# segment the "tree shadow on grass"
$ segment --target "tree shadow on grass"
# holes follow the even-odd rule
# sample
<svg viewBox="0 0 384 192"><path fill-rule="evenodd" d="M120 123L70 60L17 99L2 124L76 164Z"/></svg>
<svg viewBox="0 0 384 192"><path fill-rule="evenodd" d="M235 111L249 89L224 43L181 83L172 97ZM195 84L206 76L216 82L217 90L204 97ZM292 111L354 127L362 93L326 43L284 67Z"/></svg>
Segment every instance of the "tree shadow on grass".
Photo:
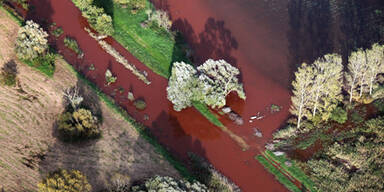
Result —
<svg viewBox="0 0 384 192"><path fill-rule="evenodd" d="M105 13L109 15L113 18L114 14L114 4L113 0L94 0L93 3L96 6L104 9Z"/></svg>

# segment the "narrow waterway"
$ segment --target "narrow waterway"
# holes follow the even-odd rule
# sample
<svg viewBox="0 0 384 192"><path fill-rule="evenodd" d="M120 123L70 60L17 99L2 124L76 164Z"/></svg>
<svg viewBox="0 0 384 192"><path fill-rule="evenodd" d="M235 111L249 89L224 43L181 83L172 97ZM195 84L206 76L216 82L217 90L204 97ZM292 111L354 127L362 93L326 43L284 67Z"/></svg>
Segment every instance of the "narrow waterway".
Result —
<svg viewBox="0 0 384 192"><path fill-rule="evenodd" d="M203 63L207 58L223 59L240 68L247 97L245 102L232 95L228 97L229 106L244 118L244 125L238 126L224 117L220 119L230 130L241 137L251 147L245 151L225 133L210 123L193 108L177 112L173 110L171 104L166 97L167 80L152 72L113 39L107 39L127 60L141 70L147 71L151 85L146 85L135 77L132 73L114 60L109 54L105 53L95 40L90 37L84 29L87 24L76 7L68 0L31 0L33 7L27 16L46 26L54 22L65 30L56 46L68 61L95 83L105 92L112 97L135 118L150 128L151 132L174 154L181 159L185 159L187 152L194 152L205 157L220 171L247 192L262 191L285 191L287 190L253 158L264 149L264 145L271 137L272 132L283 125L289 115L290 95L290 83L298 62L310 61L324 53L344 48L350 45L328 46L326 39L340 39L335 37L330 38L331 30L340 30L335 27L328 29L318 28L313 35L309 30L301 29L311 20L300 22L302 14L313 13L300 9L319 7L315 13L324 13L321 3L314 5L308 1L248 0L197 0L183 1L179 0L155 1L157 6L170 12L175 28L182 32L194 51L194 61L196 65ZM63 45L62 39L67 35L76 39L84 53L84 57L80 59ZM143 111L137 111L127 97L127 91L132 91L136 97L146 100L147 108ZM105 81L105 72L108 67L117 78L117 82L108 87ZM266 117L260 120L249 122L249 118L259 112ZM271 103L282 107L280 112L271 114L270 109ZM254 137L254 128L261 130L264 138ZM97 70L88 70L92 63ZM144 114L149 115L149 120L144 120ZM331 9L329 19L335 16ZM295 29L295 25L299 25L299 30ZM315 42L309 41L317 38Z"/></svg>

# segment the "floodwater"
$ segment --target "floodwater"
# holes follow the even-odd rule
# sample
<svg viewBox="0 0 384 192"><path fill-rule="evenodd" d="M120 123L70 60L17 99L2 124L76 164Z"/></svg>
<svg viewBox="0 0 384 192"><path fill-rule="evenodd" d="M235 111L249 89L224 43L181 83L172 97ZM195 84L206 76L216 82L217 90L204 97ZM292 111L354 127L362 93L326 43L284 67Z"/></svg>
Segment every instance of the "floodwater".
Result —
<svg viewBox="0 0 384 192"><path fill-rule="evenodd" d="M245 119L244 125L238 126L225 117L219 119L234 133L239 136L249 145L249 149L245 151L228 135L210 123L192 107L181 112L175 112L166 97L167 80L152 72L113 39L107 39L127 60L141 70L147 71L151 84L147 86L104 51L84 30L87 25L77 8L68 0L31 0L34 8L28 13L28 17L38 21L46 27L53 21L65 31L56 45L67 61L68 61L109 95L133 117L148 127L158 140L179 159L185 160L187 152L194 152L204 157L226 176L236 183L245 192L261 191L265 192L274 191L279 192L287 190L253 158L264 149L264 145L271 137L272 132L282 126L289 115L290 95L290 83L297 64L304 61L311 61L322 54L335 51L347 53L353 45L367 46L360 42L367 42L362 38L352 42L336 43L343 39L353 40L349 35L332 36L333 32L341 33L345 29L339 26L341 12L334 3L338 1L264 0L184 0L154 1L157 6L170 12L174 24L174 28L181 31L194 51L194 64L199 65L209 58L226 60L241 70L241 77L247 97L245 102L233 95L228 96L228 105ZM75 37L84 53L84 58L78 59L74 53L64 47L62 40L65 35ZM136 98L143 98L148 106L144 111L137 111L127 97L127 91L132 91ZM117 82L107 87L104 74L108 67L117 78ZM271 114L269 108L271 104L282 106L281 112ZM249 118L259 112L266 117L249 123ZM262 130L263 138L255 138L253 127ZM366 32L364 38L382 38ZM323 27L330 19L334 19L328 28ZM97 70L88 70L92 63ZM144 115L148 115L150 120L144 120Z"/></svg>

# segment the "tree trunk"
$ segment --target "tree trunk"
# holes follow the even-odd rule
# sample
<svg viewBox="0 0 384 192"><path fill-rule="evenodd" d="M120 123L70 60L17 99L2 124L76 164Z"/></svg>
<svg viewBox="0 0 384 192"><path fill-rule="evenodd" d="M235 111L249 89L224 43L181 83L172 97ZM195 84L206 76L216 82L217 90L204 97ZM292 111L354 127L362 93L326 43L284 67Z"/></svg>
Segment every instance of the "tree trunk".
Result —
<svg viewBox="0 0 384 192"><path fill-rule="evenodd" d="M352 101L353 95L354 81L353 79L353 82L351 86L350 93L350 104Z"/></svg>

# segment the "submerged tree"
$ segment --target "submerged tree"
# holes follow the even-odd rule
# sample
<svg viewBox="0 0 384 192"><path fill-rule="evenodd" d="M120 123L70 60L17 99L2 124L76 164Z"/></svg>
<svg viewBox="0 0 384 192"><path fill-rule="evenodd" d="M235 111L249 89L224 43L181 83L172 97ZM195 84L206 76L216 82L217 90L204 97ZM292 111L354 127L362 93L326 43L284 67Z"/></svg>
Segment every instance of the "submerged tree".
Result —
<svg viewBox="0 0 384 192"><path fill-rule="evenodd" d="M26 25L20 28L16 41L16 46L15 48L17 57L24 60L31 60L36 58L44 54L46 51L48 47L48 39L47 41L48 34L37 24L30 20L26 22Z"/></svg>
<svg viewBox="0 0 384 192"><path fill-rule="evenodd" d="M240 98L245 99L245 94L242 85L238 81L237 75L240 73L239 70L223 60L215 61L210 59L200 66L195 70L192 66L182 62L176 62L173 66L171 75L167 89L168 98L174 105L174 110L179 111L187 107L191 106L193 101L197 101L202 102L212 107L223 107L226 102L226 97L231 91L236 91Z"/></svg>
<svg viewBox="0 0 384 192"><path fill-rule="evenodd" d="M197 68L200 73L199 78L199 88L201 92L202 100L208 105L212 107L223 107L226 103L226 97L230 92L235 91L242 100L246 98L241 82L240 84L237 77L240 73L239 70L223 60L216 61L209 59L202 65Z"/></svg>
<svg viewBox="0 0 384 192"><path fill-rule="evenodd" d="M311 99L313 96L312 89L313 91L313 82L314 76L313 67L310 66L305 63L303 63L301 67L299 67L297 72L295 72L295 79L292 83L293 89L293 96L291 97L292 103L292 105L290 111L292 114L298 116L297 127L298 129L300 126L301 121L303 117L307 117L311 115L310 108L311 110L310 103Z"/></svg>
<svg viewBox="0 0 384 192"><path fill-rule="evenodd" d="M338 103L342 100L342 93L341 95L342 87L342 60L340 55L334 54L328 54L323 57L315 61L313 65L313 72L315 76L313 80L313 95L311 101L313 106L311 119L315 117L317 112L320 113L322 120L328 120L333 110L337 107Z"/></svg>

